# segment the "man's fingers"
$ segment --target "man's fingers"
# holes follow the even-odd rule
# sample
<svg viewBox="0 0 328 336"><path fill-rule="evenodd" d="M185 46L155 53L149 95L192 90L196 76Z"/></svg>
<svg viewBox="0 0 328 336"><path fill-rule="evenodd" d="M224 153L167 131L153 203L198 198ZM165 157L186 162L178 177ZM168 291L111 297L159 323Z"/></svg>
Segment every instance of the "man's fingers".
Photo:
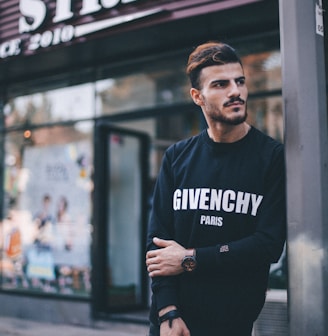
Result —
<svg viewBox="0 0 328 336"><path fill-rule="evenodd" d="M152 258L156 257L156 250L151 250L146 253L146 258L147 260Z"/></svg>
<svg viewBox="0 0 328 336"><path fill-rule="evenodd" d="M163 271L160 270L157 264L150 264L149 266L148 264L147 271L149 276L152 277L162 275Z"/></svg>
<svg viewBox="0 0 328 336"><path fill-rule="evenodd" d="M148 265L147 269L148 273L152 273L151 272L156 270L156 266L155 268L154 265L150 264L152 265Z"/></svg>
<svg viewBox="0 0 328 336"><path fill-rule="evenodd" d="M161 275L159 270L155 270L153 271L148 273L149 277L153 278L152 277L160 276Z"/></svg>
<svg viewBox="0 0 328 336"><path fill-rule="evenodd" d="M159 269L155 267L153 268L155 269L151 268L150 272L148 269L148 274L150 277L163 276L169 275L170 274L165 271L166 270Z"/></svg>
<svg viewBox="0 0 328 336"><path fill-rule="evenodd" d="M151 257L147 256L146 261L146 265L148 266L152 264L156 264L160 262L159 258L156 258L155 254L153 257Z"/></svg>

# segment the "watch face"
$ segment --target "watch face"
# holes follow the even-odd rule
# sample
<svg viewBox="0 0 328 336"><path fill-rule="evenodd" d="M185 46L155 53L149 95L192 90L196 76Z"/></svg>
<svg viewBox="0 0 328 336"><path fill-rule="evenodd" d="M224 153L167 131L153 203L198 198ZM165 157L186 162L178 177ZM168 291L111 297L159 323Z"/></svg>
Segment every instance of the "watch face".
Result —
<svg viewBox="0 0 328 336"><path fill-rule="evenodd" d="M189 272L193 271L196 267L197 263L196 264L196 260L194 256L187 256L183 259L182 264L182 266L185 271Z"/></svg>

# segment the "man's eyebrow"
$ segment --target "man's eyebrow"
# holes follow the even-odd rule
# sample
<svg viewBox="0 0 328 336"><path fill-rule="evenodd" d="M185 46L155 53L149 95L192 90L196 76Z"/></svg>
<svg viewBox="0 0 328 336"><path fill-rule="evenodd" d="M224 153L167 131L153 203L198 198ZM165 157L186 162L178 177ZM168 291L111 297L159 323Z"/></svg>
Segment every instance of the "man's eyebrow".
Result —
<svg viewBox="0 0 328 336"><path fill-rule="evenodd" d="M213 80L211 83L212 85L226 83L230 81L230 79L215 79L217 80Z"/></svg>
<svg viewBox="0 0 328 336"><path fill-rule="evenodd" d="M230 81L230 79L216 79L212 81L211 84L213 85L217 84L221 84L226 83ZM236 81L240 80L244 80L246 79L245 76L239 76L241 77L237 77L232 80Z"/></svg>

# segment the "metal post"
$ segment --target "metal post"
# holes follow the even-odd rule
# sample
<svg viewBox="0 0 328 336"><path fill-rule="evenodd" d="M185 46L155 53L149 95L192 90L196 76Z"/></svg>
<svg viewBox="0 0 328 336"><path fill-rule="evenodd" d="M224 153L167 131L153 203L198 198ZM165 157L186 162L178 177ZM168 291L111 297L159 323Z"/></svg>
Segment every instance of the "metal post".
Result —
<svg viewBox="0 0 328 336"><path fill-rule="evenodd" d="M323 29L323 7L328 5L321 0L279 0L280 9L280 26L283 78L283 93L285 120L285 134L287 177L288 237L287 245L289 272L289 286L288 290L289 310L290 336L328 336L328 292L328 254L328 150L325 60Z"/></svg>

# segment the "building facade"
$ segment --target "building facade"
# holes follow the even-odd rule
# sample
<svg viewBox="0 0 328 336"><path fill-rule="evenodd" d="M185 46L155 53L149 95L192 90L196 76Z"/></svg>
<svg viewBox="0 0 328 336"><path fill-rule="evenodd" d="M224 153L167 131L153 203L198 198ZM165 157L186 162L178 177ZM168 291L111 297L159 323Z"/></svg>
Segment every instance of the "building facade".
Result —
<svg viewBox="0 0 328 336"><path fill-rule="evenodd" d="M149 302L149 284L144 262L147 217L151 202L152 188L158 172L163 152L172 143L197 133L206 126L200 110L191 102L185 68L188 55L197 44L210 40L226 41L236 48L243 61L249 90L248 121L274 138L283 141L283 129L279 32L279 12L277 0L180 1L160 0L0 0L0 90L1 140L0 161L2 166L0 195L1 209L1 270L0 295L4 303L0 313L84 323L119 312L147 309ZM283 259L272 269L271 288L286 289L285 264Z"/></svg>

